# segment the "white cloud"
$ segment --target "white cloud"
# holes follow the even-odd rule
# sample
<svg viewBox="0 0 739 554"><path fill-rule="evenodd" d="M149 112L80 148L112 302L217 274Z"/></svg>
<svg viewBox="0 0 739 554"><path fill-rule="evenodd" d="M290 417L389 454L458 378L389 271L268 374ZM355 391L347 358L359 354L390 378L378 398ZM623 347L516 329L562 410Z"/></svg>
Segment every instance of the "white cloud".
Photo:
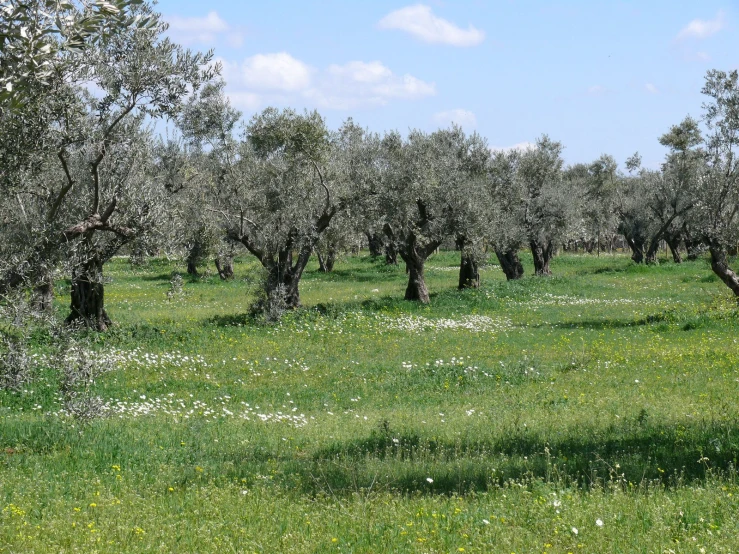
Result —
<svg viewBox="0 0 739 554"><path fill-rule="evenodd" d="M343 65L331 65L319 76L315 87L306 92L306 97L314 101L319 107L344 110L385 105L394 99L409 100L422 98L436 94L435 84L426 82L409 74L397 75L379 61L366 62L353 61Z"/></svg>
<svg viewBox="0 0 739 554"><path fill-rule="evenodd" d="M699 39L705 39L717 33L725 27L725 19L724 12L719 11L715 19L711 20L706 20L696 19L691 22L679 32L676 38L679 41L692 38Z"/></svg>
<svg viewBox="0 0 739 554"><path fill-rule="evenodd" d="M397 29L407 32L416 38L429 43L437 43L463 47L477 45L484 40L485 34L471 25L463 29L448 21L434 15L430 7L422 4L418 4L399 9L388 14L378 24L381 29Z"/></svg>
<svg viewBox="0 0 739 554"><path fill-rule="evenodd" d="M211 11L204 17L190 17L170 16L165 18L169 25L169 31L175 41L185 45L200 44L212 46L224 35L229 45L233 47L241 46L243 42L243 35L233 29L220 17L216 11Z"/></svg>
<svg viewBox="0 0 739 554"><path fill-rule="evenodd" d="M327 72L331 75L341 79L349 79L357 82L370 83L377 83L392 77L392 72L379 61L368 62L354 61L341 66L334 64L328 67Z"/></svg>
<svg viewBox="0 0 739 554"><path fill-rule="evenodd" d="M655 85L651 83L647 83L645 86L646 91L652 94L659 94L659 90Z"/></svg>
<svg viewBox="0 0 739 554"><path fill-rule="evenodd" d="M236 63L223 62L223 74L227 83L252 90L293 92L304 90L310 86L313 72L311 67L285 52L280 53L260 54L249 57L240 64Z"/></svg>
<svg viewBox="0 0 739 554"><path fill-rule="evenodd" d="M492 146L489 148L493 153L497 152L501 152L506 153L513 151L524 152L534 149L537 145L535 143L527 142L521 142L515 144L511 146L504 147Z"/></svg>
<svg viewBox="0 0 739 554"><path fill-rule="evenodd" d="M284 52L269 54L260 54L247 58L243 63L235 63L219 60L223 66L223 76L227 83L227 91L234 105L250 112L269 103L283 104L304 102L320 108L344 110L385 105L393 100L412 100L434 95L436 91L435 85L408 74L398 75L379 61L352 61L342 65L333 64L322 70L318 70Z"/></svg>
<svg viewBox="0 0 739 554"><path fill-rule="evenodd" d="M442 125L447 125L454 123L463 127L474 128L477 123L476 117L474 113L470 111L462 109L454 109L452 110L439 112L433 115L434 121Z"/></svg>

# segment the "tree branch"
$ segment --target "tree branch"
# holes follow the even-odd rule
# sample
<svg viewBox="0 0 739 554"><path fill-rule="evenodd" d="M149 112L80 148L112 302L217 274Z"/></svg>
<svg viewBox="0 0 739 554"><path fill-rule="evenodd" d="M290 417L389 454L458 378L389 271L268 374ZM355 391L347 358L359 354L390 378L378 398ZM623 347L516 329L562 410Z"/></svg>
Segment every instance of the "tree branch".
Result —
<svg viewBox="0 0 739 554"><path fill-rule="evenodd" d="M67 179L67 184L60 190L59 194L53 203L50 211L47 216L47 222L52 222L55 218L62 203L65 197L69 192L75 183L71 176L66 159L64 155L65 153L64 148L57 153L57 154Z"/></svg>
<svg viewBox="0 0 739 554"><path fill-rule="evenodd" d="M311 162L319 177L320 183L324 189L326 193L326 201L324 209L324 213L328 213L331 202L331 196L329 188L326 185L322 173L319 168L315 161Z"/></svg>

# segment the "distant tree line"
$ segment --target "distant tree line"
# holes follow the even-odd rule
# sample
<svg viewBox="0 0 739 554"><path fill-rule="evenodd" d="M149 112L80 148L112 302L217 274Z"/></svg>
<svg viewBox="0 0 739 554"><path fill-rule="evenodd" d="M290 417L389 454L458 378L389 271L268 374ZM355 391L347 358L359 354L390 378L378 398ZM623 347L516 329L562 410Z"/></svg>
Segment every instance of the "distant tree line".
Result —
<svg viewBox="0 0 739 554"><path fill-rule="evenodd" d="M29 291L38 310L50 310L55 277L68 274L72 282L69 321L104 331L111 323L104 306L104 266L116 253L129 252L134 260L163 250L181 255L189 273L213 261L222 280L233 278L233 257L240 251L253 255L265 270L258 310L291 309L300 305L299 282L312 255L318 255L321 271L331 271L340 255L364 246L390 264L404 263L408 277L405 299L428 303L429 295L424 272L426 260L442 245L454 245L460 252L459 289L479 287L481 264L493 253L509 281L525 275L518 252L530 249L536 276L551 275L550 261L562 248L584 247L588 252L612 247L615 237L622 237L636 263L655 264L660 245L667 244L675 263L708 252L713 270L739 298L739 279L728 263L739 239L739 85L737 72L708 71L702 93L706 96L702 123L687 116L658 139L669 150L659 170L643 168L638 153L626 160L623 172L614 158L606 154L589 164L564 165L562 144L544 134L526 150L492 151L484 138L454 125L429 133L423 131L372 133L349 119L338 129L329 129L320 113L268 108L242 124L242 115L230 105L211 53L192 53L165 38L166 25L144 0L77 1L10 0L0 21L0 295L11 298L13 291ZM162 117L174 123L177 132L165 138L154 134L151 122Z"/></svg>

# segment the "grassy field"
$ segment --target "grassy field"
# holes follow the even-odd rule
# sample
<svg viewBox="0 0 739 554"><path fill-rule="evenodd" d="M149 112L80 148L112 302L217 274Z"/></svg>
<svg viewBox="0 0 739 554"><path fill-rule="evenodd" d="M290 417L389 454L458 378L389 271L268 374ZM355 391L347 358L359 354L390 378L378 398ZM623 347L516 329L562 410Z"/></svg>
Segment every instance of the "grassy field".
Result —
<svg viewBox="0 0 739 554"><path fill-rule="evenodd" d="M216 276L185 280L183 295L168 300L171 272L183 269L160 259L139 270L118 259L108 266L107 308L117 327L88 341L108 371L99 377L94 390L106 403L108 416L84 426L63 415L53 376L40 367L38 380L21 393L0 392L0 552L206 552L397 553L736 552L739 541L739 402L739 313L725 286L714 278L706 261L636 267L626 256L560 256L551 264L556 277L506 282L497 265L486 266L479 291L456 291L458 252L433 256L427 267L431 306L402 302L405 272L362 256L341 261L333 274L323 275L311 264L300 289L305 307L272 328L258 325L245 316L257 283L258 269L247 259L237 264L237 280L223 284ZM57 289L60 314L65 312L69 285ZM38 330L34 347L43 356L48 339Z"/></svg>

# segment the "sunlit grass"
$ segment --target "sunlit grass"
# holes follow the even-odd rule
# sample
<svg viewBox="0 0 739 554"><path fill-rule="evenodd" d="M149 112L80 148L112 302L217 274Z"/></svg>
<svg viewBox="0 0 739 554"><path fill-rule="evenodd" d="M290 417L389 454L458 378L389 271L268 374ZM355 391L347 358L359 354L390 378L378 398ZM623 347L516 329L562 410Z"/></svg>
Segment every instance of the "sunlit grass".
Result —
<svg viewBox="0 0 739 554"><path fill-rule="evenodd" d="M322 274L311 264L300 288L304 307L274 327L258 326L247 314L261 275L253 260L238 261L235 282L221 283L216 275L185 279L183 296L167 299L171 274L183 268L161 259L134 270L121 258L109 264L105 301L116 328L91 340L90 348L106 355L95 392L107 403L108 416L82 429L63 415L47 373L20 394L0 393L0 552L100 551L253 552L696 552L733 552L739 536L736 465L739 450L739 358L736 305L703 261L635 267L626 256L560 255L552 265L555 276L508 283L494 263L484 268L480 290L456 291L458 253L446 252L430 258L426 272L432 299L430 307L404 302L405 272L364 256L342 260L333 274ZM43 331L35 340L40 354L45 351ZM63 314L66 297L57 298Z"/></svg>

